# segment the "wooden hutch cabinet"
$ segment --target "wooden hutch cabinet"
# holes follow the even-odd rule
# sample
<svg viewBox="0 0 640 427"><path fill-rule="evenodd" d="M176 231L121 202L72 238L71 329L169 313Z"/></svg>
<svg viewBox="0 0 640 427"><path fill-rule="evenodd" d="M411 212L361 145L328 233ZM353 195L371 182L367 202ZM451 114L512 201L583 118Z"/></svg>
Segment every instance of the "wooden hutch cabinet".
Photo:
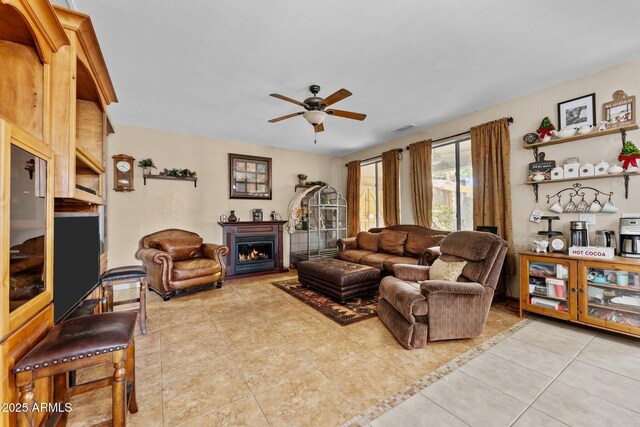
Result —
<svg viewBox="0 0 640 427"><path fill-rule="evenodd" d="M617 257L610 259L599 259L572 257L565 254L524 252L520 256L521 275L520 308L520 315L527 311L630 335L640 337L640 260L631 258Z"/></svg>
<svg viewBox="0 0 640 427"><path fill-rule="evenodd" d="M63 203L88 204L104 204L105 197L106 137L107 128L106 119L106 109L108 104L117 100L92 24L88 16L55 6L54 8L69 40L69 44L63 46L53 58L51 76L53 97L57 100L52 106L52 125L53 147L55 155L55 198L64 198Z"/></svg>
<svg viewBox="0 0 640 427"><path fill-rule="evenodd" d="M84 15L54 7L46 0L0 0L0 124L0 402L5 403L18 402L18 394L12 369L16 362L47 334L54 322L53 303L53 236L54 210L96 210L104 200L105 107L116 98L89 19ZM34 392L38 403L51 403L52 385L49 378L37 380ZM16 425L15 412L0 411L0 425ZM36 411L36 425L48 414Z"/></svg>

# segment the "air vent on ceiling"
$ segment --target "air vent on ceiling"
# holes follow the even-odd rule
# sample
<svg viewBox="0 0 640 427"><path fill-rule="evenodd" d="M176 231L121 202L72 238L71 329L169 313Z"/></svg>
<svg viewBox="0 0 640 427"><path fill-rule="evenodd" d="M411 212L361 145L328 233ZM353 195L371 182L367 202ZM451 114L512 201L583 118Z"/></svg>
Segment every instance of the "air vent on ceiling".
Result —
<svg viewBox="0 0 640 427"><path fill-rule="evenodd" d="M401 127L394 130L393 132L403 132L416 127L414 124L408 124L406 125Z"/></svg>

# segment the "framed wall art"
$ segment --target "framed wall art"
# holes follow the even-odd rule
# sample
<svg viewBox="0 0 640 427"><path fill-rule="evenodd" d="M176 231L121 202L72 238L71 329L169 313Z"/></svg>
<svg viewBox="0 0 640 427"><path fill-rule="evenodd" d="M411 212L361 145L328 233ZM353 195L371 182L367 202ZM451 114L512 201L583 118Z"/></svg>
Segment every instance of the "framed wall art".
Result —
<svg viewBox="0 0 640 427"><path fill-rule="evenodd" d="M271 171L272 159L267 157L261 157L229 153L229 172L230 194L230 199L261 199L272 200L272 173Z"/></svg>
<svg viewBox="0 0 640 427"><path fill-rule="evenodd" d="M612 128L619 127L636 123L635 114L635 96L628 96L623 90L619 90L613 93L613 101L608 102L603 104L603 119L606 123L606 128Z"/></svg>
<svg viewBox="0 0 640 427"><path fill-rule="evenodd" d="M595 93L558 103L558 117L559 129L572 128L579 128L583 126L596 125Z"/></svg>

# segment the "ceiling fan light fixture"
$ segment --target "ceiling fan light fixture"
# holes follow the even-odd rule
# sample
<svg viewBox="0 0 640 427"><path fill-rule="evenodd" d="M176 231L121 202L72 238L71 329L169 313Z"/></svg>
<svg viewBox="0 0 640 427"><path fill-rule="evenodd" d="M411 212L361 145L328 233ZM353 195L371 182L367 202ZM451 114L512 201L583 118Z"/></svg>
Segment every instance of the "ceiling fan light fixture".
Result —
<svg viewBox="0 0 640 427"><path fill-rule="evenodd" d="M321 124L323 122L327 115L327 113L323 111L316 110L312 110L304 113L303 116L309 124L313 125L314 126Z"/></svg>

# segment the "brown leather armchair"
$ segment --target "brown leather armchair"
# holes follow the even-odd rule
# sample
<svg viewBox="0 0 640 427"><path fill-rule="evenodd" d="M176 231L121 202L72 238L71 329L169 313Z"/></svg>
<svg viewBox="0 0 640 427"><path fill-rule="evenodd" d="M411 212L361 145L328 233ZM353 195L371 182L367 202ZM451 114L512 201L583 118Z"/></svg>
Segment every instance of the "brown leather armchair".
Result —
<svg viewBox="0 0 640 427"><path fill-rule="evenodd" d="M383 278L379 287L378 315L400 343L408 349L423 348L431 341L477 337L481 334L489 311L505 257L510 244L497 236L486 232L460 231L449 234L441 243L439 260L446 262L466 262L457 281L431 280L429 273L431 266L399 264L394 266L394 275Z"/></svg>
<svg viewBox="0 0 640 427"><path fill-rule="evenodd" d="M222 245L203 243L203 239L196 233L177 229L167 229L144 236L140 240L136 258L142 261L146 267L149 287L163 297L165 301L188 290L195 290L214 286L221 288L226 274L226 266L224 262L224 257L228 252L228 248Z"/></svg>

